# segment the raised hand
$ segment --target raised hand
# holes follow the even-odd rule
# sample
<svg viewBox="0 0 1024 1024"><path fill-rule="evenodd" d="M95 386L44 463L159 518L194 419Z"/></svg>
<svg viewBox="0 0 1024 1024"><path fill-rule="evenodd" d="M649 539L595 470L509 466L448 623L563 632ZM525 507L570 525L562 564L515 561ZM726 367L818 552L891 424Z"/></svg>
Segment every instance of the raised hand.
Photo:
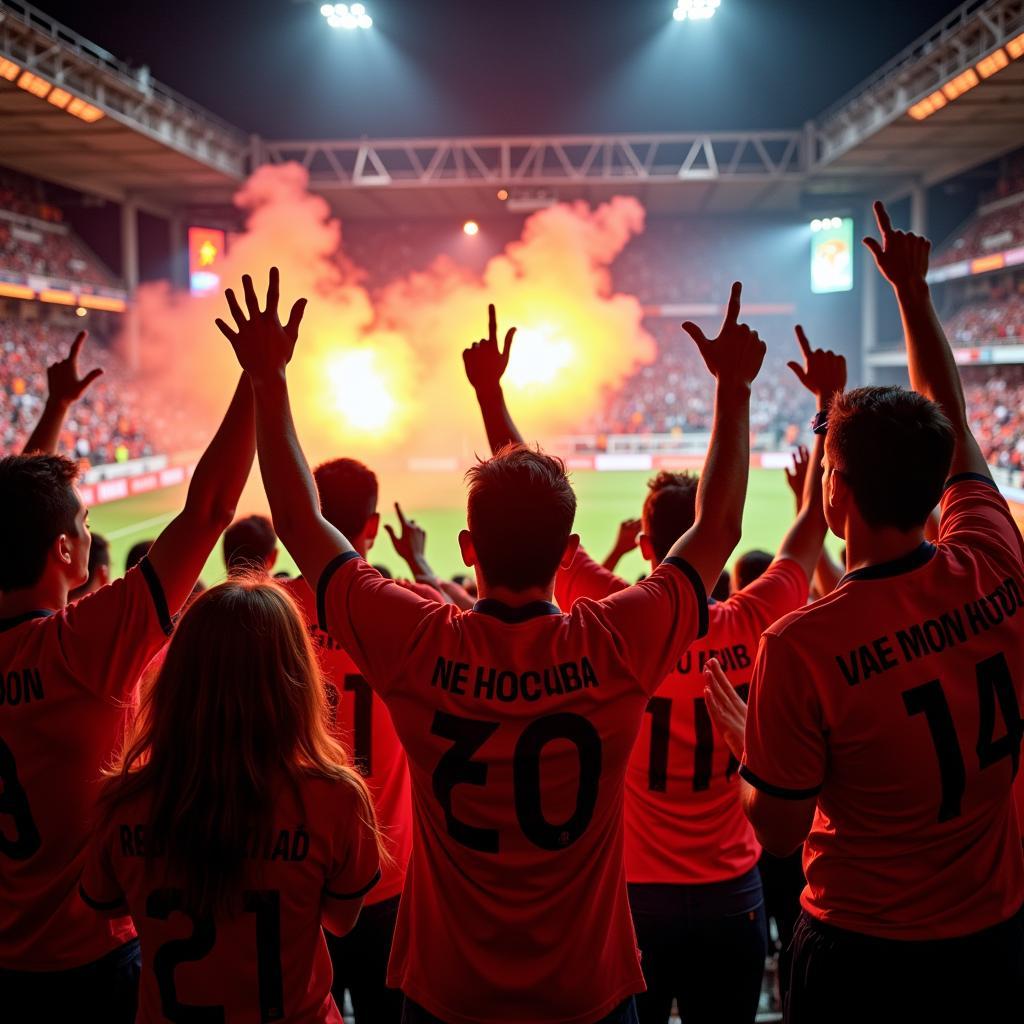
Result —
<svg viewBox="0 0 1024 1024"><path fill-rule="evenodd" d="M79 399L92 382L103 374L103 370L97 367L81 378L78 375L78 357L82 346L87 337L87 332L82 331L75 337L67 357L47 367L48 401L66 408Z"/></svg>
<svg viewBox="0 0 1024 1024"><path fill-rule="evenodd" d="M787 483L795 496L798 509L802 506L805 482L810 462L810 454L806 446L800 444L793 455L793 463L792 468L785 468L785 474Z"/></svg>
<svg viewBox="0 0 1024 1024"><path fill-rule="evenodd" d="M641 519L628 519L620 524L615 542L611 551L603 563L604 567L610 571L614 571L620 559L638 546L638 537L642 526Z"/></svg>
<svg viewBox="0 0 1024 1024"><path fill-rule="evenodd" d="M689 321L682 324L682 329L689 334L696 344L709 370L720 383L730 383L749 388L760 369L766 352L766 347L756 332L746 325L738 322L741 302L741 283L735 282L732 288L725 318L717 337L709 340L697 325Z"/></svg>
<svg viewBox="0 0 1024 1024"><path fill-rule="evenodd" d="M218 328L230 342L242 369L255 379L265 378L282 371L291 358L307 300L302 297L294 303L287 323L282 327L278 315L279 291L279 270L273 266L270 271L265 310L260 311L251 276L245 274L242 279L244 295L248 317L243 313L232 289L227 289L224 295L238 331L234 331L219 317L215 322Z"/></svg>
<svg viewBox="0 0 1024 1024"><path fill-rule="evenodd" d="M881 243L870 236L863 239L863 243L871 252L879 270L897 291L909 287L925 285L931 244L928 239L909 232L895 230L885 207L881 201L875 201L873 208L881 237Z"/></svg>
<svg viewBox="0 0 1024 1024"><path fill-rule="evenodd" d="M486 392L497 388L508 364L512 342L516 332L516 327L509 328L505 335L503 346L499 350L497 336L497 324L495 306L491 303L488 308L489 320L488 338L479 340L463 351L463 358L466 374L470 383L477 392Z"/></svg>
<svg viewBox="0 0 1024 1024"><path fill-rule="evenodd" d="M424 556L426 544L426 531L412 519L406 519L397 501L394 506L401 530L400 536L396 534L391 525L385 524L385 529L390 537L396 552L404 560L411 565L418 559Z"/></svg>
<svg viewBox="0 0 1024 1024"><path fill-rule="evenodd" d="M819 407L825 410L835 393L845 390L847 375L846 358L830 350L812 349L802 327L798 324L795 328L796 337L804 360L804 366L793 360L787 363L804 386L819 399Z"/></svg>
<svg viewBox="0 0 1024 1024"><path fill-rule="evenodd" d="M716 659L710 658L704 667L705 701L712 721L736 759L741 761L743 754L747 707L743 700L728 679Z"/></svg>

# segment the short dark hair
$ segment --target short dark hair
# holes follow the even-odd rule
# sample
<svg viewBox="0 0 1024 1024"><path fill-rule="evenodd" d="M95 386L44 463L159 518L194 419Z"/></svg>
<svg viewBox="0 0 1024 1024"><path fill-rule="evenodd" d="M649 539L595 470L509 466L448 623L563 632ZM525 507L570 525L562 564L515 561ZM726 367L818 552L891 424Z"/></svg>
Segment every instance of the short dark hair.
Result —
<svg viewBox="0 0 1024 1024"><path fill-rule="evenodd" d="M659 563L665 558L675 541L693 526L696 516L696 499L699 477L694 473L661 471L648 482L648 492L642 509L642 528L651 543L656 559Z"/></svg>
<svg viewBox="0 0 1024 1024"><path fill-rule="evenodd" d="M348 539L359 536L377 509L379 486L375 473L360 461L348 458L339 458L324 463L317 467L313 475L318 490L322 516Z"/></svg>
<svg viewBox="0 0 1024 1024"><path fill-rule="evenodd" d="M764 574L772 562L774 557L771 553L755 549L745 553L738 558L734 566L734 573L737 589L743 589Z"/></svg>
<svg viewBox="0 0 1024 1024"><path fill-rule="evenodd" d="M468 484L467 519L481 570L488 583L519 591L550 583L557 571L571 533L576 509L576 500L563 460L521 444L509 444L491 458L480 461L465 474Z"/></svg>
<svg viewBox="0 0 1024 1024"><path fill-rule="evenodd" d="M135 567L148 553L154 542L154 539L147 539L135 543L129 550L126 557L126 572Z"/></svg>
<svg viewBox="0 0 1024 1024"><path fill-rule="evenodd" d="M709 596L712 601L724 602L729 598L731 589L731 581L728 573L724 569L720 574L718 580Z"/></svg>
<svg viewBox="0 0 1024 1024"><path fill-rule="evenodd" d="M225 564L229 573L244 568L256 568L263 571L267 561L276 549L277 539L272 523L265 515L251 515L234 521L225 532L223 539L223 552Z"/></svg>
<svg viewBox="0 0 1024 1024"><path fill-rule="evenodd" d="M12 591L30 587L38 583L43 574L50 545L61 535L77 536L76 520L81 504L73 488L79 470L74 462L61 456L49 454L10 455L0 460L0 533L7 541L0 563L0 591Z"/></svg>
<svg viewBox="0 0 1024 1024"><path fill-rule="evenodd" d="M836 396L829 409L826 448L830 466L845 478L861 516L870 527L891 527L905 532L921 526L939 502L950 468L955 438L951 423L938 405L916 392L896 386L859 388Z"/></svg>

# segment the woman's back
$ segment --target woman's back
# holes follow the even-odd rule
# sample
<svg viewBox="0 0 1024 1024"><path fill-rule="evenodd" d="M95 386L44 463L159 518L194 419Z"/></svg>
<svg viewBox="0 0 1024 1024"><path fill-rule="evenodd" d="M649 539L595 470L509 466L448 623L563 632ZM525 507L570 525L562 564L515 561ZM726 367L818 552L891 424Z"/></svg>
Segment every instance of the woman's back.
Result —
<svg viewBox="0 0 1024 1024"><path fill-rule="evenodd" d="M184 891L181 880L167 874L166 857L148 847L150 802L144 794L119 806L103 833L98 834L82 878L82 897L99 909L122 912L125 902L139 932L143 961L138 1020L142 1024L181 1020L181 1007L205 1011L199 1019L234 1024L271 1022L341 1022L341 1017L331 998L331 966L321 926L347 931L351 900L359 900L379 878L377 843L373 830L361 821L363 799L348 779L330 780L310 777L299 781L299 795L288 785L279 785L267 835L252 838L234 911L195 917L183 909Z"/></svg>
<svg viewBox="0 0 1024 1024"><path fill-rule="evenodd" d="M321 924L340 935L352 928L364 895L379 879L379 836L369 792L328 730L326 696L308 634L291 598L266 578L233 579L203 594L183 616L127 738L118 766L109 773L100 802L101 815L82 877L82 899L104 914L133 916L142 947L139 1020L145 1022L192 1020L224 1024L342 1021L330 994L332 971Z"/></svg>

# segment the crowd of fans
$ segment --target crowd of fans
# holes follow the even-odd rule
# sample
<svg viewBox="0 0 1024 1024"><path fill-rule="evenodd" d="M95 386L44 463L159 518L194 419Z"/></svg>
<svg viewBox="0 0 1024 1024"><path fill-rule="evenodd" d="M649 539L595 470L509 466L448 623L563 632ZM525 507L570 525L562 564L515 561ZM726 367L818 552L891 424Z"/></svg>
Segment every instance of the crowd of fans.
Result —
<svg viewBox="0 0 1024 1024"><path fill-rule="evenodd" d="M592 426L598 434L674 434L683 439L687 433L707 433L711 426L713 404L703 384L700 357L691 340L680 331L677 322L667 319L649 320L646 325L658 342L658 351L655 360L639 369L617 390L610 394L602 414ZM751 426L755 445L768 449L791 445L815 412L805 392L793 386L796 381L785 364L790 355L770 347L758 386L758 403L752 411Z"/></svg>
<svg viewBox="0 0 1024 1024"><path fill-rule="evenodd" d="M0 273L5 272L19 276L31 274L71 282L98 285L112 285L116 283L111 276L62 223L63 217L60 209L47 201L42 183L0 167L0 209L16 219L0 219Z"/></svg>
<svg viewBox="0 0 1024 1024"><path fill-rule="evenodd" d="M1024 471L1024 366L965 368L963 372L965 396L973 430L989 463L1011 471Z"/></svg>
<svg viewBox="0 0 1024 1024"><path fill-rule="evenodd" d="M1024 344L1024 295L1013 294L1000 298L994 297L988 300L968 303L946 320L945 326L952 345L981 345Z"/></svg>
<svg viewBox="0 0 1024 1024"><path fill-rule="evenodd" d="M104 373L74 406L62 429L59 451L93 465L115 463L154 454L162 441L151 425L152 403L146 403L144 392L113 348L106 346L94 335L83 355L83 363L104 366ZM47 391L46 366L66 357L69 343L82 323L60 318L29 320L0 315L0 443L5 451L20 450L38 420Z"/></svg>
<svg viewBox="0 0 1024 1024"><path fill-rule="evenodd" d="M940 266L966 259L979 257L1018 246L1024 243L1024 201L970 219L935 256L932 261L932 266Z"/></svg>

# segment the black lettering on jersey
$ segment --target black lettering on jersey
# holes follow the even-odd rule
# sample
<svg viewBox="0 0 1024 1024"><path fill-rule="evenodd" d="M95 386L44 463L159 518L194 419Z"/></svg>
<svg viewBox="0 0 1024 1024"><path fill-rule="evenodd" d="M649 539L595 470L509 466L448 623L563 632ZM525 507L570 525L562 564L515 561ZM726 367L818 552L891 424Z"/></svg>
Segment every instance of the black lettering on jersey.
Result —
<svg viewBox="0 0 1024 1024"><path fill-rule="evenodd" d="M506 703L514 701L517 697L519 693L519 679L515 672L505 670L498 675L497 682L497 695L499 700Z"/></svg>
<svg viewBox="0 0 1024 1024"><path fill-rule="evenodd" d="M522 676L520 682L520 688L521 696L526 700L532 702L540 699L541 695L541 678L539 673L534 671L527 671Z"/></svg>
<svg viewBox="0 0 1024 1024"><path fill-rule="evenodd" d="M496 673L496 670L492 667L487 671L486 676L483 666L478 666L476 672L476 677L474 689L474 697L478 698L493 699Z"/></svg>
<svg viewBox="0 0 1024 1024"><path fill-rule="evenodd" d="M12 670L0 676L0 705L16 706L23 703L30 703L34 700L40 700L44 698L44 692L41 676L38 669L26 668L20 671Z"/></svg>
<svg viewBox="0 0 1024 1024"><path fill-rule="evenodd" d="M890 640L887 636L883 636L850 651L848 656L836 655L836 661L848 685L853 686L887 670L896 667L898 663L894 656Z"/></svg>
<svg viewBox="0 0 1024 1024"><path fill-rule="evenodd" d="M550 696L563 693L561 682L557 672L551 669L545 668L544 673L544 685L546 693Z"/></svg>
<svg viewBox="0 0 1024 1024"><path fill-rule="evenodd" d="M681 674L688 674L692 668L692 648L689 649L677 660L676 671Z"/></svg>
<svg viewBox="0 0 1024 1024"><path fill-rule="evenodd" d="M969 625L975 636L1000 624L1006 619L1013 617L1022 606L1020 590L1016 581L1008 577L991 593L966 604L964 610Z"/></svg>
<svg viewBox="0 0 1024 1024"><path fill-rule="evenodd" d="M439 656L436 664L433 676L431 680L431 685L436 687L439 682L443 690L460 695L465 694L464 684L468 681L469 665L466 663L455 663Z"/></svg>
<svg viewBox="0 0 1024 1024"><path fill-rule="evenodd" d="M290 852L290 847L289 836L287 830L281 830L279 834L272 853L270 859L275 860L282 859L287 860Z"/></svg>

